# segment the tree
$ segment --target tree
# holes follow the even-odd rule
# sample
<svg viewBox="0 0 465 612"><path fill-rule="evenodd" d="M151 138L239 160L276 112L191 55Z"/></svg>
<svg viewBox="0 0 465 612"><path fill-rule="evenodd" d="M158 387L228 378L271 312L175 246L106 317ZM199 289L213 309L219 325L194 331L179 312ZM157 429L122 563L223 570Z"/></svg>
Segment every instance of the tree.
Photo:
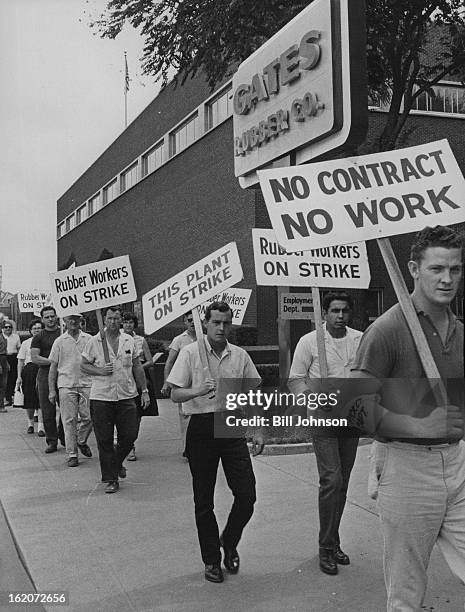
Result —
<svg viewBox="0 0 465 612"><path fill-rule="evenodd" d="M167 82L169 71L174 68L182 82L202 69L212 89L220 81L231 74L239 62L247 57L312 1L306 0L109 0L105 13L93 24L103 37L115 38L127 22L140 31L144 39L142 66L143 72ZM372 99L389 101L389 110L384 128L377 143L378 150L388 150L394 148L417 97L425 93L432 95L432 87L447 76L461 82L465 81L465 12L462 0L367 0L367 60L369 89Z"/></svg>

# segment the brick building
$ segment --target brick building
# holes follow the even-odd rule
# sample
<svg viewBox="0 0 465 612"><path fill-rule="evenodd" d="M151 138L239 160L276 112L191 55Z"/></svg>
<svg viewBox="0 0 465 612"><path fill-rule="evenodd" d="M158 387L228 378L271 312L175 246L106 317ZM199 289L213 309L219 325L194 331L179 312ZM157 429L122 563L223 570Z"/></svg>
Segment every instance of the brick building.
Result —
<svg viewBox="0 0 465 612"><path fill-rule="evenodd" d="M230 82L223 83L213 95L200 76L180 86L168 85L68 190L57 202L58 269L66 268L74 262L79 266L109 256L130 255L139 298L147 291L230 241L237 242L245 277L239 286L253 289L244 324L258 329L257 343L261 345L277 345L277 310L276 288L256 287L253 260L251 227L271 227L260 190L240 188L233 169L232 95ZM437 86L433 104L430 98L419 99L417 108L408 120L401 146L411 146L447 137L462 170L465 174L465 89L454 82ZM362 327L395 302L395 297L376 244L370 240L368 248L372 279L369 291L355 291L357 325ZM385 115L381 109L370 109L367 138L359 153L365 153L370 142L383 125ZM400 263L407 262L410 234L392 239ZM308 329L308 322L295 321L291 325L294 339ZM171 331L161 330L156 337L169 337ZM463 316L458 299L455 307L459 315ZM135 304L136 313L141 304Z"/></svg>

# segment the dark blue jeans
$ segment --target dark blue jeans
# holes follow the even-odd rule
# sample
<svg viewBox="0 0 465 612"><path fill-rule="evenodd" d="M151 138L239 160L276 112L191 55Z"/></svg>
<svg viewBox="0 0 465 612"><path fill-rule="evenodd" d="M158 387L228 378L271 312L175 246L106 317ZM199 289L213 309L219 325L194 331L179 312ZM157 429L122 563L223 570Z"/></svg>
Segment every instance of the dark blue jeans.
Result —
<svg viewBox="0 0 465 612"><path fill-rule="evenodd" d="M191 415L186 436L186 451L192 476L196 523L203 562L207 564L219 564L221 560L218 526L214 512L214 492L219 462L221 460L227 483L233 494L234 500L223 534L225 545L236 549L244 528L252 516L256 498L255 479L245 438L214 438L214 415L211 413L206 415Z"/></svg>
<svg viewBox="0 0 465 612"><path fill-rule="evenodd" d="M127 400L111 401L91 400L90 405L91 416L98 447L100 465L103 482L117 481L119 471L124 460L131 450L137 437L138 427L137 409L134 399L125 399ZM117 432L117 445L114 449L114 431L115 425Z"/></svg>
<svg viewBox="0 0 465 612"><path fill-rule="evenodd" d="M323 432L317 430L312 432L312 437L319 476L319 519L320 523L319 548L333 550L340 544L339 533L339 527L345 504L350 475L355 461L359 438L343 437L331 437Z"/></svg>

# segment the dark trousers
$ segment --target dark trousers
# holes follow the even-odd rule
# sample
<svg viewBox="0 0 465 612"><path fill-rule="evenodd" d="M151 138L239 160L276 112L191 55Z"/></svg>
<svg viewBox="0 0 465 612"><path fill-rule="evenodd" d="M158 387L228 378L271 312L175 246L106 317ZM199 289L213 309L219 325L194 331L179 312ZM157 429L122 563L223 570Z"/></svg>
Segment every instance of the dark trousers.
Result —
<svg viewBox="0 0 465 612"><path fill-rule="evenodd" d="M202 558L205 564L219 564L221 560L218 526L214 512L214 492L218 467L220 458L228 485L233 494L234 500L223 534L224 541L229 547L236 548L244 528L252 516L256 498L255 479L245 438L214 438L214 423L213 414L206 415L192 415L188 427L186 437L186 451L192 476L196 523Z"/></svg>
<svg viewBox="0 0 465 612"><path fill-rule="evenodd" d="M0 408L3 408L8 376L8 371L9 369L7 356L3 354L0 357Z"/></svg>
<svg viewBox="0 0 465 612"><path fill-rule="evenodd" d="M91 400L90 405L91 416L98 447L100 465L103 482L117 481L119 471L124 460L131 450L137 436L138 424L136 405L134 399L125 399L127 400L111 401ZM116 450L114 446L114 430L115 426L117 431L117 441Z"/></svg>
<svg viewBox="0 0 465 612"><path fill-rule="evenodd" d="M37 385L40 408L42 412L46 441L48 445L57 445L58 441L58 434L56 420L56 406L51 404L48 398L49 392L48 377L49 371L49 367L40 367L37 376Z"/></svg>
<svg viewBox="0 0 465 612"><path fill-rule="evenodd" d="M319 519L320 523L319 548L333 550L340 544L339 533L339 527L345 504L350 475L355 461L359 437L332 437L319 432L312 432L312 438L319 476Z"/></svg>
<svg viewBox="0 0 465 612"><path fill-rule="evenodd" d="M7 355L7 359L9 367L6 390L5 395L7 401L12 403L14 393L16 384L17 376L17 354L13 354L11 355Z"/></svg>

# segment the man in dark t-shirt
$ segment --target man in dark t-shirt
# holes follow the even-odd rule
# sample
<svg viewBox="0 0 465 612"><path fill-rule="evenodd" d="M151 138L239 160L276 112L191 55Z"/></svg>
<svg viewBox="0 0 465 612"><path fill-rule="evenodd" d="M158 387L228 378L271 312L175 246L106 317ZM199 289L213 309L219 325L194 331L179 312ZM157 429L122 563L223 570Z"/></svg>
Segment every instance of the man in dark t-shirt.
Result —
<svg viewBox="0 0 465 612"><path fill-rule="evenodd" d="M40 312L44 328L40 333L33 337L31 344L31 361L40 367L37 376L38 393L40 406L42 413L47 445L45 453L52 453L57 451L58 435L56 420L56 406L51 404L48 398L49 393L48 376L50 366L50 362L48 358L53 344L56 338L60 337L60 330L57 321L56 310L51 306L45 306Z"/></svg>
<svg viewBox="0 0 465 612"><path fill-rule="evenodd" d="M426 589L428 565L433 546L437 543L452 572L465 584L465 463L463 378L464 374L464 329L450 309L460 285L463 269L463 244L461 236L450 228L439 226L425 229L418 233L412 246L408 268L414 282L412 302L440 376L439 382L427 379L413 339L399 305L394 306L375 321L363 335L353 367L353 376L374 385L384 412L379 411L377 438L373 443L369 485L371 496L377 498L384 542L384 569L389 611L421 610ZM444 399L437 400L430 387L440 382L445 388Z"/></svg>

